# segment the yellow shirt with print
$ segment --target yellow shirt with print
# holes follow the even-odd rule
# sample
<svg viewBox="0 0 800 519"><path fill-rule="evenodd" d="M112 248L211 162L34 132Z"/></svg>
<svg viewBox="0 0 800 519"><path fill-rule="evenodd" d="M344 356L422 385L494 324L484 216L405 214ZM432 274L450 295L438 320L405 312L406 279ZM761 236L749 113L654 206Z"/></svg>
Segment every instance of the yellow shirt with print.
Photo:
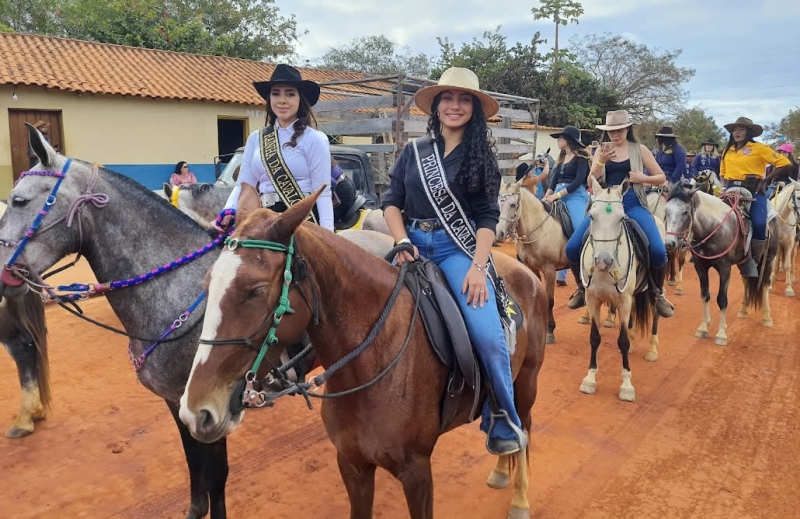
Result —
<svg viewBox="0 0 800 519"><path fill-rule="evenodd" d="M749 142L737 152L734 145L730 147L721 162L720 173L721 177L728 180L744 181L747 175L764 176L766 167L769 163L777 168L792 164L787 158L779 154L765 144L756 142Z"/></svg>

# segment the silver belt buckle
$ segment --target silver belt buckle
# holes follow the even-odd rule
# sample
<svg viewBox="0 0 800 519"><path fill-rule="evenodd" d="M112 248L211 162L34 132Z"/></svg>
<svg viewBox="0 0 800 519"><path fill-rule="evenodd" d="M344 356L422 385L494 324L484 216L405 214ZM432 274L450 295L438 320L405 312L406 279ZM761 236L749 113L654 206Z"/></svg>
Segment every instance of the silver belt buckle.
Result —
<svg viewBox="0 0 800 519"><path fill-rule="evenodd" d="M262 208L267 208L271 207L280 202L280 198L277 193L271 192L273 193L264 193L260 195L260 199Z"/></svg>
<svg viewBox="0 0 800 519"><path fill-rule="evenodd" d="M419 221L418 224L419 229L423 231L424 232L429 232L433 230L434 230L434 225L432 222L426 221Z"/></svg>

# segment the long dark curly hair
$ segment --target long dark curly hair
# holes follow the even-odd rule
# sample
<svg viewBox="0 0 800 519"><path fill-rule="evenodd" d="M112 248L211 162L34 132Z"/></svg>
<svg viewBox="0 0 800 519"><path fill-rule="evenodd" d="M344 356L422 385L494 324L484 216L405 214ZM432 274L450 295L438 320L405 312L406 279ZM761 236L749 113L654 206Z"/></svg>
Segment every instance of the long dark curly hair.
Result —
<svg viewBox="0 0 800 519"><path fill-rule="evenodd" d="M497 199L501 181L501 175L495 155L495 149L489 128L479 99L472 95L473 111L472 117L466 125L462 142L465 147L465 157L454 179L459 183L466 185L467 193L478 193L483 191L488 200L492 201ZM438 108L442 93L435 95L431 108L431 115L428 122L428 132L432 133L437 143L442 144L443 140L441 133L441 122L438 115Z"/></svg>
<svg viewBox="0 0 800 519"><path fill-rule="evenodd" d="M297 92L300 100L297 115L297 119L293 124L294 132L289 142L285 143L284 146L296 147L298 138L301 136L307 127L312 126L316 127L317 122L313 113L311 106L299 90ZM268 101L266 108L267 114L267 125L275 125L277 117L271 107L271 105Z"/></svg>

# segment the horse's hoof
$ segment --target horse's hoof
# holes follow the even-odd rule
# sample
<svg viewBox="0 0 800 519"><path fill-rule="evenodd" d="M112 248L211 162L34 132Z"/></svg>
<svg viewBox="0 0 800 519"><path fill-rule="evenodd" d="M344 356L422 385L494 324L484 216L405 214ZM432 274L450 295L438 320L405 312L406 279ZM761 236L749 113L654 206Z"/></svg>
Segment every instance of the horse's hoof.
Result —
<svg viewBox="0 0 800 519"><path fill-rule="evenodd" d="M635 388L631 387L631 388L620 388L619 398L620 400L630 402L635 402Z"/></svg>
<svg viewBox="0 0 800 519"><path fill-rule="evenodd" d="M592 382L584 380L580 386L580 390L582 393L592 395L596 393L596 382Z"/></svg>
<svg viewBox="0 0 800 519"><path fill-rule="evenodd" d="M532 516L529 509L523 509L513 506L512 506L509 512L508 519L528 519Z"/></svg>
<svg viewBox="0 0 800 519"><path fill-rule="evenodd" d="M590 323L590 319L584 316L581 316L578 321L579 324L588 324Z"/></svg>
<svg viewBox="0 0 800 519"><path fill-rule="evenodd" d="M677 284L678 283L674 280L669 280L668 282L668 286L676 286Z"/></svg>
<svg viewBox="0 0 800 519"><path fill-rule="evenodd" d="M554 334L550 333L547 333L546 336L546 344L552 344L556 341L555 340Z"/></svg>
<svg viewBox="0 0 800 519"><path fill-rule="evenodd" d="M5 433L6 438L14 439L26 437L34 432L34 427L32 423L30 428L24 427L18 427L15 425L9 428Z"/></svg>
<svg viewBox="0 0 800 519"><path fill-rule="evenodd" d="M649 351L645 354L644 359L649 362L656 362L658 359L658 353L653 351Z"/></svg>
<svg viewBox="0 0 800 519"><path fill-rule="evenodd" d="M208 513L208 507L207 503L205 507L206 509L205 513L200 507L191 506L186 515L186 519L201 519L205 518Z"/></svg>
<svg viewBox="0 0 800 519"><path fill-rule="evenodd" d="M785 296L790 297L795 297L795 293L793 289L787 288L785 291Z"/></svg>
<svg viewBox="0 0 800 519"><path fill-rule="evenodd" d="M706 339L708 336L708 332L706 331L697 330L695 333L695 337L703 339Z"/></svg>
<svg viewBox="0 0 800 519"><path fill-rule="evenodd" d="M764 327L768 327L770 328L774 326L774 324L772 320L771 319L767 320L768 319L764 319L762 320L762 324Z"/></svg>
<svg viewBox="0 0 800 519"><path fill-rule="evenodd" d="M510 483L510 475L501 473L493 470L490 475L487 479L487 484L490 488L495 489L502 489L507 488Z"/></svg>
<svg viewBox="0 0 800 519"><path fill-rule="evenodd" d="M770 294L774 292L774 290L772 286L770 286L769 291Z"/></svg>
<svg viewBox="0 0 800 519"><path fill-rule="evenodd" d="M613 328L617 325L616 324L613 320L607 319L603 321L603 327L608 328Z"/></svg>
<svg viewBox="0 0 800 519"><path fill-rule="evenodd" d="M740 318L746 318L750 315L746 312L740 311L737 313L737 317Z"/></svg>
<svg viewBox="0 0 800 519"><path fill-rule="evenodd" d="M682 289L676 289L674 293L676 294L674 295L684 295L684 290Z"/></svg>
<svg viewBox="0 0 800 519"><path fill-rule="evenodd" d="M725 337L718 337L720 336L716 337L714 342L716 346L717 345L722 346L726 346L727 344L727 338Z"/></svg>

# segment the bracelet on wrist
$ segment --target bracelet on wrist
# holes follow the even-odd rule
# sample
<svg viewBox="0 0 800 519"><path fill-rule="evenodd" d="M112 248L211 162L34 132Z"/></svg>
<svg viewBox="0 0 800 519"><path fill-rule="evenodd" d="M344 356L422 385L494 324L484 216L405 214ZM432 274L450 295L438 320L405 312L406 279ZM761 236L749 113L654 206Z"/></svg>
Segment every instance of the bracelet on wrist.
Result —
<svg viewBox="0 0 800 519"><path fill-rule="evenodd" d="M395 243L395 246L398 246L402 244L407 244L405 243L411 244L411 242L410 238L407 237L400 240Z"/></svg>
<svg viewBox="0 0 800 519"><path fill-rule="evenodd" d="M604 167L606 163L598 161L596 164L601 167Z"/></svg>
<svg viewBox="0 0 800 519"><path fill-rule="evenodd" d="M473 262L473 264L479 272L485 272L486 270L487 264L484 264L482 265L477 262Z"/></svg>

